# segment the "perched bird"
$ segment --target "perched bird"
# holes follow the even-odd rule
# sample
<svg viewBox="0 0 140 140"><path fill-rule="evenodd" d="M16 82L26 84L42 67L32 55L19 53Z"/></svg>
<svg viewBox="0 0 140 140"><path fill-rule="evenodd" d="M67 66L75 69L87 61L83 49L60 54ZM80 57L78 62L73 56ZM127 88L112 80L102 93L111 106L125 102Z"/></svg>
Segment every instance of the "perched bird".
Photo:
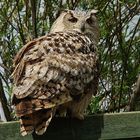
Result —
<svg viewBox="0 0 140 140"><path fill-rule="evenodd" d="M85 110L90 102L92 95L95 95L97 91L98 79L98 54L97 45L99 38L99 34L98 23L96 17L96 10L92 10L87 12L83 11L64 10L60 15L53 24L49 34L46 35L33 40L29 42L19 50L14 60L14 70L12 75L14 80L12 102L15 107L16 114L20 118L21 132L22 136L32 133L34 130L36 134L41 135L45 132L48 126L56 112L61 116L68 116L77 118L83 120L85 114Z"/></svg>

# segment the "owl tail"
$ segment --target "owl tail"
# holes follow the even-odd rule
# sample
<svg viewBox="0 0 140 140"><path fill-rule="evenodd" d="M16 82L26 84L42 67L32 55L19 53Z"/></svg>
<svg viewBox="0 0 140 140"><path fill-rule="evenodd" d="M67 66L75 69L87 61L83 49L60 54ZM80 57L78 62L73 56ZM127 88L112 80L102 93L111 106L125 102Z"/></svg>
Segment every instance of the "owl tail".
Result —
<svg viewBox="0 0 140 140"><path fill-rule="evenodd" d="M38 135L43 135L41 134L45 133L46 130L50 123L52 119L52 112L50 112L48 113L47 111L46 116L47 117L42 117L42 119L38 118L38 123L36 125L35 129L35 133Z"/></svg>
<svg viewBox="0 0 140 140"><path fill-rule="evenodd" d="M39 135L43 135L41 134L45 133L46 130L49 125L50 121L51 123L52 115L52 111L44 110L40 110L33 113L34 114L29 114L21 117L20 120L20 127L21 135L24 136L28 134L30 134L35 131L36 134Z"/></svg>

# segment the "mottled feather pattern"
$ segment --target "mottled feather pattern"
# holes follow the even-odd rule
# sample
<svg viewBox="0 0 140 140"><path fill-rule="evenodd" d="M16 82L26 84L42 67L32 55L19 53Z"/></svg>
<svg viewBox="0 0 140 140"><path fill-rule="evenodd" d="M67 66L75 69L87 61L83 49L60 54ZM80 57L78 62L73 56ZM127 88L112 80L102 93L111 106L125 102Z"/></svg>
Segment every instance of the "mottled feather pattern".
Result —
<svg viewBox="0 0 140 140"><path fill-rule="evenodd" d="M19 52L16 57L14 63L15 69L13 73L14 82L15 84L13 88L13 103L15 107L17 115L20 117L21 125L21 131L22 135L27 135L25 134L31 133L35 130L37 134L43 134L47 128L57 108L59 111L59 106L66 103L70 103L74 100L74 96L81 95L81 104L79 103L80 106L82 106L82 100L89 100L89 97L82 97L85 94L84 91L87 86L86 85L92 81L97 70L96 66L98 58L96 45L91 41L88 37L81 33L76 31L71 32L60 32L52 33L42 37L30 42L23 47ZM39 119L38 121L38 116L32 114L36 114L36 111L42 111L43 109L46 113L44 120L41 124ZM74 105L75 100L69 109ZM91 94L87 96L93 96ZM53 110L53 114L50 110ZM81 112L83 113L83 108Z"/></svg>
<svg viewBox="0 0 140 140"><path fill-rule="evenodd" d="M45 36L43 42L41 37L41 42L42 43L38 42L26 52L24 52L24 56L23 57L20 61L23 66L22 67L18 67L18 69L15 69L14 73L19 75L18 78L21 76L23 78L18 82L16 83L17 87L13 90L16 97L21 98L25 97L32 94L36 88L35 86L40 86L40 85L45 83L47 84L50 80L60 82L64 82L68 84L67 86L76 86L76 83L79 79L83 81L83 85L85 83L89 83L93 78L93 74L95 70L96 62L98 58L96 54L96 48L89 39L82 34L78 42L79 45L70 43L69 39L70 40L77 38L75 36L79 36L80 33L76 32L73 33L69 32L68 33L64 33L64 35L62 36L63 33L57 33L52 35L52 34ZM78 50L80 50L80 46L84 46L83 45L87 46L88 50L93 49L94 47L94 51L89 51L89 53L84 53ZM60 46L62 45L61 39L59 42L59 37L64 40L65 44L65 46L64 47ZM57 46L53 44L54 40L56 40L57 38ZM70 52L73 48L73 53L67 52L66 52L69 48ZM50 36L53 36L53 39L51 40ZM65 36L67 36L67 40L65 40ZM60 51L60 47L61 49L63 48L63 51ZM66 78L67 76L72 78ZM48 41L48 36L49 36L49 40ZM82 42L82 38L83 36L83 40ZM21 72L23 70L25 72ZM20 71L20 72L19 74L18 71ZM23 68L24 66L25 70ZM15 81L17 81L16 78ZM87 42L84 41L86 40ZM50 51L45 51L48 50Z"/></svg>
<svg viewBox="0 0 140 140"><path fill-rule="evenodd" d="M40 110L33 113L29 114L25 116L21 116L20 120L21 128L20 130L22 135L24 136L28 134L30 134L34 131L37 133L35 134L41 135L45 132L47 128L46 126L48 126L51 121L54 111L55 110L52 109L48 110ZM43 117L42 115L43 113ZM35 131L34 129L35 127Z"/></svg>

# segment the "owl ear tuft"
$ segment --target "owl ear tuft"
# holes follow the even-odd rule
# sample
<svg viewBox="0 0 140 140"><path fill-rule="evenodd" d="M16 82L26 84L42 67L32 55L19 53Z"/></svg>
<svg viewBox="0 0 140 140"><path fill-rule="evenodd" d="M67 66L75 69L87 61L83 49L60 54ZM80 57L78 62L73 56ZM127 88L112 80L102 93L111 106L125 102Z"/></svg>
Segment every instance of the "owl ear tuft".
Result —
<svg viewBox="0 0 140 140"><path fill-rule="evenodd" d="M90 11L91 15L96 15L98 12L98 10L93 9Z"/></svg>
<svg viewBox="0 0 140 140"><path fill-rule="evenodd" d="M61 14L62 13L65 12L63 13L70 11L68 9L65 9L61 10Z"/></svg>
<svg viewBox="0 0 140 140"><path fill-rule="evenodd" d="M62 11L61 9L61 13L71 13L71 10L67 9L63 9Z"/></svg>
<svg viewBox="0 0 140 140"><path fill-rule="evenodd" d="M58 12L56 14L56 18L57 18L62 14L68 13L70 11L67 9L62 9L58 10Z"/></svg>
<svg viewBox="0 0 140 140"><path fill-rule="evenodd" d="M69 10L65 9L59 9L57 13L57 17L58 17L62 14L67 12Z"/></svg>

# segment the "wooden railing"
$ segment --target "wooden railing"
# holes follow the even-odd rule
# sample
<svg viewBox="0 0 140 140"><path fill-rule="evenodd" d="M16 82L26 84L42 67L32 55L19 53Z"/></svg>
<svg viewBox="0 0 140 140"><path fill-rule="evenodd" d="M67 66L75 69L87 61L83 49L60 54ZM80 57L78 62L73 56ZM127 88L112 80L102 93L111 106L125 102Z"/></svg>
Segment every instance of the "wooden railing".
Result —
<svg viewBox="0 0 140 140"><path fill-rule="evenodd" d="M106 114L102 114L90 116L86 117L84 121L82 121L66 118L54 118L49 127L47 131L44 135L40 136L35 135L35 134L22 137L19 132L19 122L12 122L0 123L0 140L51 140L94 140L107 139L105 140L114 139L132 139L132 140L136 139L140 139L140 112L138 111L136 112L118 113Z"/></svg>

